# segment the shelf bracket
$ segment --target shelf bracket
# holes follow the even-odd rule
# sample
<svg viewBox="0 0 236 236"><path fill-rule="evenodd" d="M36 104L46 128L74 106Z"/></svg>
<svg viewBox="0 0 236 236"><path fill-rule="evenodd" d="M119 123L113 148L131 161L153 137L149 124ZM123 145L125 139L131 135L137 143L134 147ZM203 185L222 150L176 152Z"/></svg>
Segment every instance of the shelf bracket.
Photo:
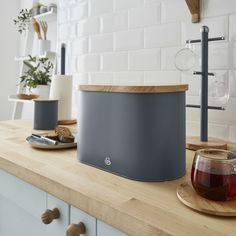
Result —
<svg viewBox="0 0 236 236"><path fill-rule="evenodd" d="M192 16L192 23L196 23L200 22L200 0L185 0Z"/></svg>

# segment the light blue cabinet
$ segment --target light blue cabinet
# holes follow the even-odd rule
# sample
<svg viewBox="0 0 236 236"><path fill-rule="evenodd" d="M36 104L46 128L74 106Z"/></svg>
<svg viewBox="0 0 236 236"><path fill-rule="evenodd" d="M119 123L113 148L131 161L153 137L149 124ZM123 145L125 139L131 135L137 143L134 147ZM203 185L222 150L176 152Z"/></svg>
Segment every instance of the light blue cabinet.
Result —
<svg viewBox="0 0 236 236"><path fill-rule="evenodd" d="M54 220L51 224L46 225L46 235L49 236L65 236L66 229L69 224L70 214L69 204L68 204L63 201L48 194L47 199L47 209L52 209L56 208L59 210L60 214L60 215L59 219Z"/></svg>
<svg viewBox="0 0 236 236"><path fill-rule="evenodd" d="M77 208L72 206L53 196L27 183L12 175L0 170L0 236L65 236L67 227L70 224L77 224L81 222L83 223L86 229L86 233L81 235L88 236L125 236L127 235ZM44 224L40 218L47 208L51 210L57 207L61 215L58 219L54 219L50 224Z"/></svg>
<svg viewBox="0 0 236 236"><path fill-rule="evenodd" d="M125 234L117 229L99 220L97 220L97 236L127 236L127 234Z"/></svg>
<svg viewBox="0 0 236 236"><path fill-rule="evenodd" d="M86 233L81 235L88 236L96 236L96 218L95 218L80 210L72 206L71 207L71 216L70 218L71 224L78 224L82 222L84 224L86 231Z"/></svg>
<svg viewBox="0 0 236 236"><path fill-rule="evenodd" d="M46 236L46 227L42 224L41 219L41 213L46 209L46 204L47 194L31 185L26 183L15 177L3 171L0 171L0 236L13 236L17 235L32 236Z"/></svg>

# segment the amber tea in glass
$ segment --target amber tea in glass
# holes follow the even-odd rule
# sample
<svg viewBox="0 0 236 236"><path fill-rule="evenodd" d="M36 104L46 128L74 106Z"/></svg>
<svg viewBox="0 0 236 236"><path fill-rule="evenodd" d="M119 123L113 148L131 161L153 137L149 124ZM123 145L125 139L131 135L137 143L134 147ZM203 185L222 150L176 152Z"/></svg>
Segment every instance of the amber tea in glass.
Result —
<svg viewBox="0 0 236 236"><path fill-rule="evenodd" d="M229 151L225 150L211 149L204 149L196 151L192 166L191 174L191 178L192 184L197 193L203 197L211 200L218 201L224 201L236 199L236 153Z"/></svg>

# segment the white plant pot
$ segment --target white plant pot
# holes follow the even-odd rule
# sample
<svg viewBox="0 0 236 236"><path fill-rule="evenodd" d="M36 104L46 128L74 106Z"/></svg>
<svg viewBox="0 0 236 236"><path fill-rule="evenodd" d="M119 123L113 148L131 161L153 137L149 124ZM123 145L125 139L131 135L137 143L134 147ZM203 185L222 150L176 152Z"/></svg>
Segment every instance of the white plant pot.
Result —
<svg viewBox="0 0 236 236"><path fill-rule="evenodd" d="M42 99L49 99L50 87L50 85L39 85L35 88L32 88L31 91L32 95L33 94L39 95L39 98Z"/></svg>
<svg viewBox="0 0 236 236"><path fill-rule="evenodd" d="M44 53L49 52L51 49L51 41L49 40L39 40L39 55L44 55Z"/></svg>

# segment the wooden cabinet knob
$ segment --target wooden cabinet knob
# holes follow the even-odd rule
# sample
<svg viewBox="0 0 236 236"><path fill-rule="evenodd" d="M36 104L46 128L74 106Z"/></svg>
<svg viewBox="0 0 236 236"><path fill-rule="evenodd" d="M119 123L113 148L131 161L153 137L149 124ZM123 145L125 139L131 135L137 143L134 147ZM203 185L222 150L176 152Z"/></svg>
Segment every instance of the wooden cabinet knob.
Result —
<svg viewBox="0 0 236 236"><path fill-rule="evenodd" d="M81 222L77 224L71 224L67 227L66 236L80 236L81 234L85 234L86 230L85 225Z"/></svg>
<svg viewBox="0 0 236 236"><path fill-rule="evenodd" d="M52 210L47 209L42 215L41 218L43 223L46 224L50 224L54 219L58 219L60 217L60 213L58 209L59 208L55 208Z"/></svg>

